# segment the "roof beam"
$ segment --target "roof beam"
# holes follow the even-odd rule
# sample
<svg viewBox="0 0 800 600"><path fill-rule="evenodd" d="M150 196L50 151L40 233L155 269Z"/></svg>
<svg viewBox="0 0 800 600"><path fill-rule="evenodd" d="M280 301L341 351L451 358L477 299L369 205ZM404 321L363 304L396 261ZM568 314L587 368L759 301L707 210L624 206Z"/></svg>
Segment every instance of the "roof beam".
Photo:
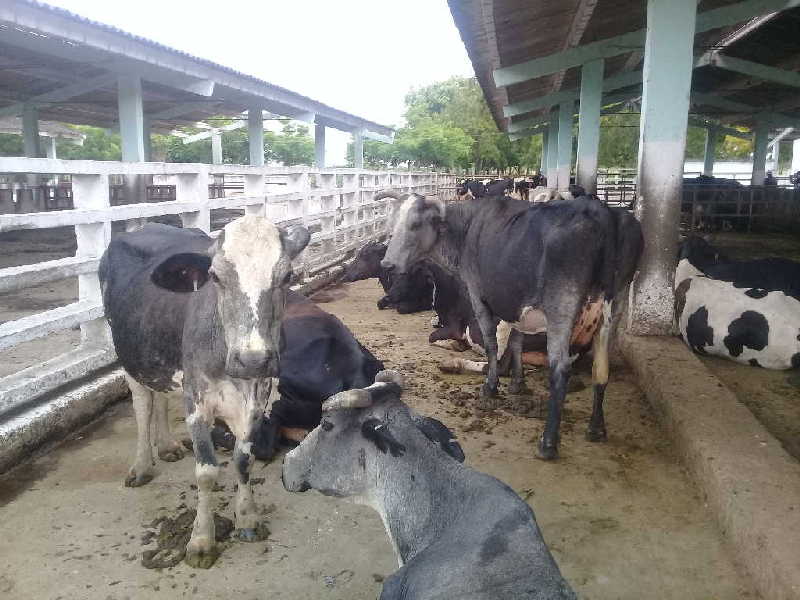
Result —
<svg viewBox="0 0 800 600"><path fill-rule="evenodd" d="M708 65L739 73L766 81L777 83L791 87L800 87L800 74L795 72L782 69L716 53L712 53L709 55L704 55L696 62L695 67L699 67Z"/></svg>
<svg viewBox="0 0 800 600"><path fill-rule="evenodd" d="M597 4L599 0L580 0L573 17L568 34L565 38L562 50L566 50L577 46L580 42ZM562 85L566 70L560 70L553 76L553 80L551 88L551 93L558 92Z"/></svg>
<svg viewBox="0 0 800 600"><path fill-rule="evenodd" d="M559 104L570 99L578 100L579 94L579 89L575 88L569 90L565 90L530 100L518 102L504 107L503 111L504 117L510 117ZM642 71L622 73L605 79L603 83L603 91L606 92L642 83L643 78Z"/></svg>
<svg viewBox="0 0 800 600"><path fill-rule="evenodd" d="M111 84L116 83L117 77L112 74L104 74L85 81L77 82L28 99L24 102L14 104L10 106L0 109L0 117L9 116L17 116L21 114L25 105L27 104L36 106L44 104L61 102Z"/></svg>
<svg viewBox="0 0 800 600"><path fill-rule="evenodd" d="M214 102L194 102L190 103L181 103L156 113L151 113L147 115L150 119L162 120L175 118L198 110L205 110L211 108L216 108L217 104Z"/></svg>
<svg viewBox="0 0 800 600"><path fill-rule="evenodd" d="M507 86L537 78L565 69L578 66L593 59L602 58L609 58L643 48L647 30L642 29L614 37L587 44L517 64L494 70L494 83L499 87ZM800 0L747 0L738 3L699 13L696 22L696 34L711 30L736 24L765 13L784 10L800 6Z"/></svg>

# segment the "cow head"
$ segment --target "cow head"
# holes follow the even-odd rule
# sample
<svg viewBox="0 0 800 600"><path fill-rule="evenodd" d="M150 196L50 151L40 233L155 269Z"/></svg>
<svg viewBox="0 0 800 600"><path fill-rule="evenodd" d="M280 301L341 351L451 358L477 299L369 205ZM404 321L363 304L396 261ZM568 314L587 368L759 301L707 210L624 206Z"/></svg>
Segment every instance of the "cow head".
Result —
<svg viewBox="0 0 800 600"><path fill-rule="evenodd" d="M412 193L405 198L394 213L394 221L392 227L392 235L388 245L385 257L380 264L384 267L399 273L405 273L415 264L429 254L434 247L444 227L445 207L443 203Z"/></svg>
<svg viewBox="0 0 800 600"><path fill-rule="evenodd" d="M320 425L309 434L300 445L287 454L283 463L282 480L287 491L300 492L313 488L326 495L341 497L367 497L375 484L397 470L403 462L417 464L422 460L420 453L444 451L457 460L464 461L463 452L450 431L438 421L413 414L400 399L402 391L402 377L395 371L382 371L376 375L376 383L367 388L341 392L325 401Z"/></svg>
<svg viewBox="0 0 800 600"><path fill-rule="evenodd" d="M705 239L696 235L689 235L680 245L679 255L678 260L687 259L690 264L701 271L705 269L721 262L727 262L728 258L713 246Z"/></svg>
<svg viewBox="0 0 800 600"><path fill-rule="evenodd" d="M364 245L357 253L352 263L346 268L343 276L340 282L352 282L372 278L379 277L381 269L380 263L386 252L386 244L379 242L372 241Z"/></svg>
<svg viewBox="0 0 800 600"><path fill-rule="evenodd" d="M217 318L222 330L226 347L225 371L229 376L240 378L275 377L278 373L280 329L285 303L285 297L291 276L291 261L307 246L310 236L304 227L295 227L288 231L280 230L266 218L255 216L244 216L226 225L216 242L206 254L187 253L174 255L159 265L152 274L152 281L161 287L178 292L196 291L210 280L215 289Z"/></svg>

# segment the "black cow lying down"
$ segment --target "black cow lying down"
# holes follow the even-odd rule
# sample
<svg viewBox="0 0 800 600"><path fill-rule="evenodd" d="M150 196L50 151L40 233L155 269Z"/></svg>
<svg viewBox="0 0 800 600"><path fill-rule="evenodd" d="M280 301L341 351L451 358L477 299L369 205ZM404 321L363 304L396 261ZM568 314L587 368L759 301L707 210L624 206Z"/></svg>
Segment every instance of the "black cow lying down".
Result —
<svg viewBox="0 0 800 600"><path fill-rule="evenodd" d="M141 485L153 477L150 441L151 418L155 410L159 457L175 459L181 448L169 438L165 394L182 395L186 406L187 423L195 451L198 494L197 514L186 550L186 560L191 566L209 568L217 557L211 495L219 471L210 432L217 417L226 422L237 438L232 460L237 472L236 526L239 537L248 541L256 539L257 512L248 475L253 461L252 440L264 413L278 397L278 358L281 322L291 273L291 261L305 248L310 236L305 227L282 232L266 218L248 215L228 223L215 241L202 231L150 224L138 231L115 236L102 257L99 272L104 304L117 355L129 379L138 429L137 456L125 484Z"/></svg>
<svg viewBox="0 0 800 600"><path fill-rule="evenodd" d="M400 273L426 258L459 278L468 291L470 302L482 334L488 360L488 375L481 394L485 398L496 397L498 388L497 325L502 319L514 327L508 343L512 353L510 393L518 393L524 389L522 362L522 334L547 333L547 351L550 370L550 398L547 422L539 446L539 456L548 459L557 457L560 419L571 362L570 347L574 324L597 303L602 309L593 343L593 379L594 399L587 437L595 442L606 438L602 404L608 377L608 349L613 299L629 283L635 271L643 244L640 225L629 213L609 209L596 198L585 196L570 201L527 205L523 202L501 197L446 205L417 195L387 190L376 193L376 199L395 197L401 204L395 211L395 223L383 265Z"/></svg>
<svg viewBox="0 0 800 600"><path fill-rule="evenodd" d="M273 457L279 437L282 436L292 441L299 441L320 422L322 401L341 391L369 386L373 381L376 374L383 369L383 364L369 350L362 346L347 327L335 316L328 313L301 294L289 290L286 299L286 306L281 327L281 340L279 386L280 398L273 404L269 415L264 417L254 436L252 451L257 459L268 460ZM229 430L217 427L213 435L215 444L230 450L234 447L235 438Z"/></svg>
<svg viewBox="0 0 800 600"><path fill-rule="evenodd" d="M386 252L386 243L371 241L360 248L352 262L347 266L340 281L344 283L374 278L378 278L386 295L377 302L378 309L395 308L399 314L408 314L432 309L434 290L434 285L431 274L425 265L418 265L403 276L401 282L380 264Z"/></svg>
<svg viewBox="0 0 800 600"><path fill-rule="evenodd" d="M328 496L349 497L372 507L381 515L401 568L385 580L380 600L470 599L475 600L564 600L577 598L562 575L543 539L532 510L512 489L493 477L473 470L448 456L420 424L422 418L401 401L402 382L398 373L387 370L377 375L375 384L365 389L342 392L325 402L322 423L296 448L286 455L282 476L286 490L298 492L314 489Z"/></svg>
<svg viewBox="0 0 800 600"><path fill-rule="evenodd" d="M800 368L800 263L780 258L770 258L751 261L730 261L700 237L692 236L683 241L675 276L675 319L682 338L691 349L698 353L715 355L745 364L773 369Z"/></svg>

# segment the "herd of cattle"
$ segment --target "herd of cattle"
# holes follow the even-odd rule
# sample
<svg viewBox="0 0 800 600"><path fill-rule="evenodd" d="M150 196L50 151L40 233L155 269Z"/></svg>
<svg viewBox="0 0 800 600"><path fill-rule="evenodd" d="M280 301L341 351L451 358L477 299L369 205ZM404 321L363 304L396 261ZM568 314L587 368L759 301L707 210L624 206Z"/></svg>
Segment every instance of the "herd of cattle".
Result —
<svg viewBox="0 0 800 600"><path fill-rule="evenodd" d="M235 511L237 536L246 542L255 539L258 516L248 475L255 458L271 459L281 437L300 442L284 459L282 481L288 491L316 490L328 496L355 498L380 512L401 568L385 581L381 598L575 598L545 544L530 507L499 480L466 467L460 445L444 424L414 412L401 399L403 380L360 343L340 320L289 288L292 262L310 241L306 228L279 229L263 217L245 216L228 223L216 239L201 231L153 224L113 238L99 266L104 305L116 350L131 387L138 431L137 451L125 484L139 487L153 478L151 424L159 458L178 461L184 453L169 431L166 406L170 396L182 397L196 461L197 513L185 558L193 567L211 567L217 556L211 496L219 471L214 446L231 447L238 481ZM491 407L498 394L498 375L510 374L509 394L525 393L523 363L550 366L548 417L537 449L541 459L557 458L561 415L571 365L578 356L592 350L593 407L586 435L594 443L607 439L603 407L609 368L609 343L616 302L634 276L643 245L640 223L627 211L607 206L576 188L560 194L542 187L532 188L549 202L531 201L530 188L506 179L482 188L467 179L460 188L463 200L447 204L412 193L384 190L374 197L391 199L389 242L371 242L362 247L342 278L343 282L378 277L386 293L377 306L405 313L435 310L429 342L483 353L485 361L457 359L442 365L443 370L478 370L486 375L480 398ZM728 260L698 237L683 243L675 279L676 323L686 343L695 351L716 354L769 369L800 366L800 265L776 259L741 264Z"/></svg>

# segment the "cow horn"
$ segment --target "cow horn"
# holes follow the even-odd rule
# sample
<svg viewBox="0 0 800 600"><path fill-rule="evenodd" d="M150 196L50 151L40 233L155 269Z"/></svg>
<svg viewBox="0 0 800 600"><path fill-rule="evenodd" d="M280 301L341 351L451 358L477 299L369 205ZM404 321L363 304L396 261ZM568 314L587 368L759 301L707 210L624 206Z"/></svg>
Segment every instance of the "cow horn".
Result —
<svg viewBox="0 0 800 600"><path fill-rule="evenodd" d="M398 372L394 370L383 370L376 374L375 378L375 382L393 383L402 389L404 388L404 380L402 375Z"/></svg>
<svg viewBox="0 0 800 600"><path fill-rule="evenodd" d="M372 399L368 391L364 389L355 389L340 392L324 401L322 405L322 411L326 412L346 408L364 408L369 407L372 403Z"/></svg>

